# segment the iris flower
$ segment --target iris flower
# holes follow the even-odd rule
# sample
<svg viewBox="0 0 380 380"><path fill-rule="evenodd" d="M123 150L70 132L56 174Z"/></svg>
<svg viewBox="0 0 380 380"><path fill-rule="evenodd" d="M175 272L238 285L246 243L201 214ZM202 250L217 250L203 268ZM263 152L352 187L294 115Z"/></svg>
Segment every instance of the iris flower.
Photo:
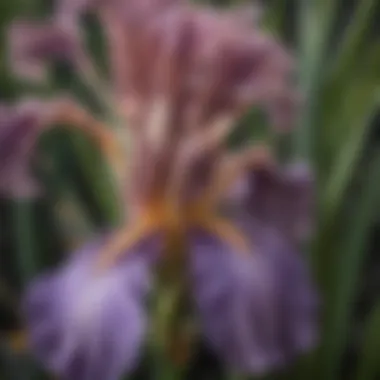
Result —
<svg viewBox="0 0 380 380"><path fill-rule="evenodd" d="M199 319L200 330L208 344L225 364L239 371L257 374L280 367L314 346L317 336L317 295L308 269L299 249L312 225L313 179L305 163L281 166L266 147L254 145L235 152L229 151L226 142L238 119L250 106L262 107L278 132L291 128L297 108L297 96L292 82L293 64L290 54L273 38L262 32L255 17L249 20L239 11L219 11L175 1L154 0L60 1L52 20L43 25L21 22L12 29L14 67L23 69L23 74L42 72L47 61L54 59L67 60L81 71L88 60L81 44L79 17L83 12L97 12L107 35L113 78L112 94L115 108L122 113L130 139L128 163L128 186L124 193L128 211L128 222L118 230L87 243L73 253L56 269L35 279L30 285L25 296L24 308L31 349L46 367L64 379L116 379L136 367L147 330L146 300L153 286L152 278L163 261L184 260L186 283ZM44 126L63 119L84 129L93 136L110 158L114 159L117 142L96 120L71 99L58 99L45 106L42 101L27 109L16 106L8 107L2 122L1 142L12 132L18 136L13 140L20 151L12 150L24 171L30 163L19 152L30 152L31 145L19 143L29 134L35 139Z"/></svg>

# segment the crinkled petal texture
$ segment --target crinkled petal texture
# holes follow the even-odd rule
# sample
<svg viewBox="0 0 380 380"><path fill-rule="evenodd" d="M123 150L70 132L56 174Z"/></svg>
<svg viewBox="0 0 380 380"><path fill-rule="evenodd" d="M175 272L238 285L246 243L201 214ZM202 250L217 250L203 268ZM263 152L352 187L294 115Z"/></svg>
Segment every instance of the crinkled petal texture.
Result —
<svg viewBox="0 0 380 380"><path fill-rule="evenodd" d="M249 228L244 229L250 241L252 252L239 252L219 237L200 230L194 231L191 236L191 266L194 296L199 312L203 332L210 345L225 363L235 369L244 372L258 374L284 365L290 361L298 354L309 349L315 344L317 317L317 298L311 283L307 269L301 258L274 233L250 222Z"/></svg>
<svg viewBox="0 0 380 380"><path fill-rule="evenodd" d="M286 239L291 241L295 244L302 242L309 238L313 228L315 205L315 182L310 168L304 163L300 162L289 165L284 168L278 168L271 166L257 168L249 171L244 175L239 184L238 189L233 188L228 201L230 209L243 209L247 211L255 218L265 225L269 226L274 229Z"/></svg>
<svg viewBox="0 0 380 380"><path fill-rule="evenodd" d="M132 249L124 263L100 274L94 270L96 254L103 245L99 241L85 246L73 255L64 266L54 272L37 279L31 286L25 300L25 311L32 349L35 354L45 366L63 379L78 380L116 380L126 371L133 369L137 361L145 330L146 320L144 309L144 298L149 288L149 269L158 247L158 241L149 238Z"/></svg>
<svg viewBox="0 0 380 380"><path fill-rule="evenodd" d="M10 27L8 32L9 34L10 63L15 74L25 79L39 82L47 80L47 63L53 61L74 62L80 52L79 47L79 41L69 30L65 30L58 25L51 23L42 23L25 20L16 20Z"/></svg>
<svg viewBox="0 0 380 380"><path fill-rule="evenodd" d="M4 104L0 104L0 195L8 197L13 196L26 197L35 196L39 191L39 187L32 175L30 169L30 163L33 153L33 148L38 136L41 132L42 126L41 116L39 110L39 105L32 101L25 101L16 105Z"/></svg>
<svg viewBox="0 0 380 380"><path fill-rule="evenodd" d="M0 197L32 198L41 194L42 189L37 179L33 176L32 164L42 163L36 159L35 150L39 137L51 126L56 122L66 122L67 109L70 110L75 107L75 103L72 102L69 97L58 97L48 100L44 100L31 97L25 97L15 103L0 103Z"/></svg>

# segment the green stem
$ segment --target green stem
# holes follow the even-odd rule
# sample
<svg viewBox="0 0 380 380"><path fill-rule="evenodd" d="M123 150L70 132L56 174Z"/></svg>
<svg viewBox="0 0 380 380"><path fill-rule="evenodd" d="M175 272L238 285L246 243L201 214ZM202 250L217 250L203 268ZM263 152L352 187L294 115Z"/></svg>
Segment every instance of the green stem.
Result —
<svg viewBox="0 0 380 380"><path fill-rule="evenodd" d="M21 275L22 286L29 282L36 272L37 268L36 267L37 257L36 253L37 245L34 237L35 233L34 229L35 221L33 213L34 203L32 200L19 200L14 202L13 207L13 218L14 234L15 236L14 241L16 245L15 249L18 259L17 261L19 265L19 272Z"/></svg>
<svg viewBox="0 0 380 380"><path fill-rule="evenodd" d="M21 285L24 289L36 273L38 268L36 266L38 262L37 255L38 246L35 237L35 231L34 227L36 222L34 212L34 208L35 204L33 200L17 200L13 205L13 213L14 241L16 245L15 249L17 257L18 268L21 278ZM34 364L30 359L28 355L23 359L24 363L20 367L18 360L14 368L21 367L20 372L25 380L32 380L36 379L38 372ZM13 368L12 370L12 380L13 378ZM17 379L17 373L15 375Z"/></svg>
<svg viewBox="0 0 380 380"><path fill-rule="evenodd" d="M379 302L366 320L363 343L360 351L358 367L355 378L357 380L375 380L380 374L380 364L378 358L378 354L380 351L380 304Z"/></svg>
<svg viewBox="0 0 380 380"><path fill-rule="evenodd" d="M119 224L122 218L122 213L121 200L118 196L117 189L114 178L110 171L100 157L96 157L97 162L94 166L94 157L93 152L89 151L87 146L75 136L73 136L73 143L77 153L84 168L83 173L87 178L89 184L91 184L93 193L104 214L111 225L115 225Z"/></svg>

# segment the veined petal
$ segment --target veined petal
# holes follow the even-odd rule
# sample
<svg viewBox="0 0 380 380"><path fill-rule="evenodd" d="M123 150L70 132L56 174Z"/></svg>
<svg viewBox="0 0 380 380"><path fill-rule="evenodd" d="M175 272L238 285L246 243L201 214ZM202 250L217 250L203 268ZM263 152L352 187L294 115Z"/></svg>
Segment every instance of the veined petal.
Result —
<svg viewBox="0 0 380 380"><path fill-rule="evenodd" d="M90 114L86 109L68 96L60 96L46 100L38 98L23 99L17 103L9 104L0 104L0 195L8 197L27 197L36 196L38 187L30 171L31 161L34 157L34 149L40 134L56 124L62 124L70 128L78 128L96 143L117 172L121 171L124 157L115 137L111 132L107 131L104 125Z"/></svg>
<svg viewBox="0 0 380 380"><path fill-rule="evenodd" d="M10 66L16 75L29 79L37 81L42 81L46 79L48 63L54 61L74 62L79 52L79 41L69 31L51 23L41 23L23 20L19 20L10 25L9 31Z"/></svg>
<svg viewBox="0 0 380 380"><path fill-rule="evenodd" d="M251 194L249 208L256 217L276 228L294 241L301 241L310 235L313 226L314 214L315 197L314 188L314 180L310 170L304 163L297 163L286 168L282 171L264 173L252 173Z"/></svg>
<svg viewBox="0 0 380 380"><path fill-rule="evenodd" d="M284 237L296 244L303 241L310 236L313 228L315 199L314 186L314 180L311 172L307 165L303 163L296 163L284 168L277 168L272 166L256 168L248 171L236 184L236 188L231 189L233 193L227 202L231 204L231 209L248 211L251 217L260 221L270 228L274 229Z"/></svg>
<svg viewBox="0 0 380 380"><path fill-rule="evenodd" d="M210 345L225 363L238 370L250 373L263 373L287 363L298 354L309 349L315 344L317 328L317 299L306 268L301 258L274 234L258 225L250 225L245 231L252 243L252 253L248 255L235 250L219 237L200 230L193 232L190 239L191 245L191 254L190 258L193 289L196 304L198 308L203 332Z"/></svg>
<svg viewBox="0 0 380 380"><path fill-rule="evenodd" d="M117 380L126 371L132 370L137 361L146 326L146 318L144 308L144 299L149 289L149 269L159 249L160 244L156 238L151 237L133 247L125 261L103 273L96 271L96 255L103 246L103 242L97 241L86 245L71 256L65 265L56 271L37 279L31 286L25 297L25 310L26 320L29 330L30 341L33 352L44 365L63 379L92 380Z"/></svg>
<svg viewBox="0 0 380 380"><path fill-rule="evenodd" d="M126 1L120 0L58 0L55 8L54 17L56 24L71 30L80 30L80 17L85 13L89 12L96 13L99 17L106 34L114 88L118 95L124 95L130 91L136 91L135 84L140 88L143 81L145 85L152 82L149 64L155 65L154 60L155 44L146 45L145 30L150 21L160 12L177 4L181 0L130 0ZM144 62L145 58L149 62Z"/></svg>
<svg viewBox="0 0 380 380"><path fill-rule="evenodd" d="M33 149L38 136L41 131L41 124L39 116L40 110L38 104L32 101L26 101L21 104L15 105L0 104L0 192L2 196L11 196L24 197L35 196L38 192L39 188L32 176L30 172L30 162L32 157Z"/></svg>
<svg viewBox="0 0 380 380"><path fill-rule="evenodd" d="M292 82L293 64L291 56L274 38L261 31L257 21L252 26L235 10L223 12L207 7L195 5L188 1L174 0L131 0L127 1L113 0L76 0L60 0L55 15L60 24L78 24L78 16L85 11L95 11L99 15L106 32L108 42L115 87L119 96L137 104L138 120L145 122L146 116L159 98L165 97L171 102L178 115L173 115L176 119L175 124L195 129L203 127L222 114L230 112L239 114L253 104L263 106L276 115L286 107L288 117L293 113L291 104L296 95ZM283 105L286 98L288 106Z"/></svg>

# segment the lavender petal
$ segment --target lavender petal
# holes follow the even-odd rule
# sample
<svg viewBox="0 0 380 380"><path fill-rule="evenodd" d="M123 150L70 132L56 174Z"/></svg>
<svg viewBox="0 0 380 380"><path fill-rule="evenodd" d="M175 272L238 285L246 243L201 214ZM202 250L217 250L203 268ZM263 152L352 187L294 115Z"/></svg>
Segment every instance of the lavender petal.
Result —
<svg viewBox="0 0 380 380"><path fill-rule="evenodd" d="M63 379L90 380L116 380L125 372L133 369L137 362L146 327L146 316L144 310L144 299L150 287L149 268L159 247L157 240L147 238L128 253L128 257L120 264L103 273L96 272L94 266L97 255L103 244L98 241L86 245L73 254L61 268L37 279L30 286L25 298L24 307L31 345L34 354L45 366Z"/></svg>
<svg viewBox="0 0 380 380"><path fill-rule="evenodd" d="M251 242L252 250L250 254L239 252L220 238L200 230L193 232L191 238L191 270L193 290L203 332L210 345L226 364L243 372L260 374L287 364L297 355L312 348L316 344L317 330L317 297L305 264L300 257L273 233L257 225L244 226Z"/></svg>
<svg viewBox="0 0 380 380"><path fill-rule="evenodd" d="M231 210L235 209L238 214L242 210L249 211L250 216L264 224L270 228L274 229L285 238L295 244L299 244L310 238L314 225L315 196L314 185L314 180L311 172L307 165L300 162L288 166L284 168L264 167L248 171L241 180L239 186L243 191L234 191L237 189L232 189L235 194L231 194L228 201Z"/></svg>

